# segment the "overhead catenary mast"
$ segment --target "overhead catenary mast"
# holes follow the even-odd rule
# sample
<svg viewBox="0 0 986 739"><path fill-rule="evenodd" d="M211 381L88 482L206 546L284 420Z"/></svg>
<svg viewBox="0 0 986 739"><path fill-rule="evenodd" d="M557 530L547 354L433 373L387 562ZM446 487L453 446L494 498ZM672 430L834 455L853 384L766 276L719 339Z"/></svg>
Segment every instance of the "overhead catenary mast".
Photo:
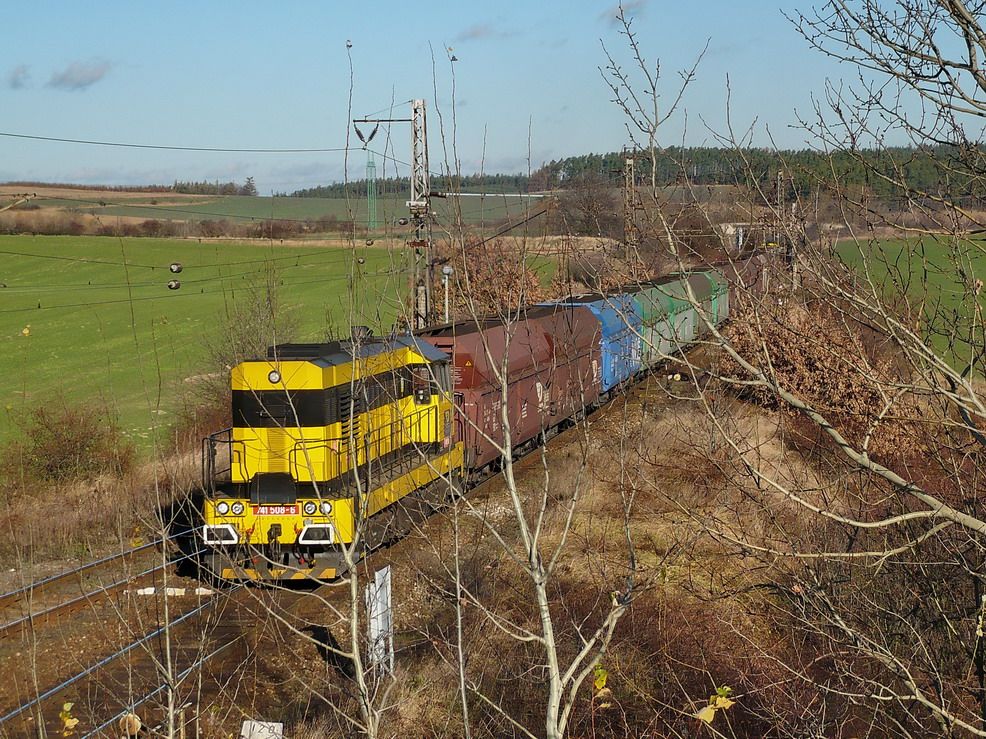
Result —
<svg viewBox="0 0 986 739"><path fill-rule="evenodd" d="M636 186L635 162L638 156L637 152L630 152L624 149L624 164L622 172L623 178L623 208L624 242L625 247L634 250L639 247L640 234L637 224L636 213L642 208Z"/></svg>
<svg viewBox="0 0 986 739"><path fill-rule="evenodd" d="M423 99L412 100L411 132L412 136L412 152L410 184L410 198L406 204L409 210L414 231L414 238L411 244L416 251L416 255L422 255L425 267L423 271L419 269L420 259L415 258L415 328L422 328L428 325L431 315L431 253L432 237L430 203L430 192L425 104Z"/></svg>
<svg viewBox="0 0 986 739"><path fill-rule="evenodd" d="M367 192L367 232L368 239L375 229L379 228L379 224L377 214L377 196L376 167L372 151L367 151L367 158L366 172Z"/></svg>
<svg viewBox="0 0 986 739"><path fill-rule="evenodd" d="M415 251L412 305L413 309L413 328L418 329L427 326L432 316L431 285L431 269L432 224L430 204L431 191L429 177L425 101L421 99L411 100L411 117L407 119L394 119L365 118L353 120L354 126L359 123L379 123L411 122L411 153L410 198L406 203L409 210L410 222L414 230L413 238L407 242ZM363 137L357 127L357 134L362 141ZM372 135L364 143L368 142Z"/></svg>

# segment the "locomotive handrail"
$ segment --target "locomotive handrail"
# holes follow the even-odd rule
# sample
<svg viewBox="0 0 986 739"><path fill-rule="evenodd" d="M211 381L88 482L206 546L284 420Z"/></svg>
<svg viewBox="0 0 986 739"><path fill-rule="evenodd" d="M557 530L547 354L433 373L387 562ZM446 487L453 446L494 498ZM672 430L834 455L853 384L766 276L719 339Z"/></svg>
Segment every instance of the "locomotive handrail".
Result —
<svg viewBox="0 0 986 739"><path fill-rule="evenodd" d="M211 493L215 493L218 476L227 473L231 476L233 467L237 463L242 469L244 462L244 455L240 448L244 446L244 442L232 438L233 429L230 427L213 433L203 439L202 454L202 465L203 489ZM222 469L217 469L216 464L217 448L224 445L228 450L228 465Z"/></svg>
<svg viewBox="0 0 986 739"><path fill-rule="evenodd" d="M373 463L385 454L399 449L414 441L412 430L431 416L434 423L438 423L438 407L429 407L409 413L371 430L362 436L340 437L312 440L301 439L295 442L288 455L291 474L298 480L300 470L309 471L314 478L315 464L310 458L312 453L319 451L333 452L337 461L335 474L328 476L323 465L323 479L332 479L361 466ZM348 458L345 470L338 462L344 456ZM356 464L351 463L354 456ZM390 448L383 451L385 445Z"/></svg>

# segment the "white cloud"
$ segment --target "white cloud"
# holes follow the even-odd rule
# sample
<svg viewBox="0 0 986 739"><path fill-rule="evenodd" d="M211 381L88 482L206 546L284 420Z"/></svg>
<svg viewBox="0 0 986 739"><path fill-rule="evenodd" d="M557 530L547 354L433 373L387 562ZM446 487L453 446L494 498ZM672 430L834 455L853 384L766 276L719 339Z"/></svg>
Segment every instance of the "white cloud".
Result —
<svg viewBox="0 0 986 739"><path fill-rule="evenodd" d="M515 32L502 30L489 23L477 23L465 29L455 36L454 39L458 43L491 39L504 39L516 35Z"/></svg>
<svg viewBox="0 0 986 739"><path fill-rule="evenodd" d="M30 76L29 67L25 64L20 64L13 68L9 73L7 79L7 86L12 89L21 89L27 86Z"/></svg>
<svg viewBox="0 0 986 739"><path fill-rule="evenodd" d="M91 60L89 61L77 61L70 64L63 70L53 74L48 83L49 87L71 91L79 91L84 90L103 79L108 73L112 67L111 63L104 60Z"/></svg>
<svg viewBox="0 0 986 739"><path fill-rule="evenodd" d="M648 0L626 0L626 1L615 4L600 14L599 20L606 22L613 26L619 26L619 14L621 7L625 18L629 19L633 17L641 15L647 6Z"/></svg>

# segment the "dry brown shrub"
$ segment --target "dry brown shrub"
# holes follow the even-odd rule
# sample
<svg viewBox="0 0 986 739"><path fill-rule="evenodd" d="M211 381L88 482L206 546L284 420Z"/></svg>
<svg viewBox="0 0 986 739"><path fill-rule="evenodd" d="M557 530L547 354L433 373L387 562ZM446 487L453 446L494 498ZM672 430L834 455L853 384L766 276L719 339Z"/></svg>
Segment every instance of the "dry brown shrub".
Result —
<svg viewBox="0 0 986 739"><path fill-rule="evenodd" d="M5 565L22 567L27 563L41 563L65 557L86 559L119 548L120 543L136 538L152 536L159 531L158 510L177 486L176 475L164 475L156 465L145 464L122 475L102 474L51 484L39 484L23 488L20 495L9 500L0 510L0 561Z"/></svg>
<svg viewBox="0 0 986 739"><path fill-rule="evenodd" d="M606 665L610 672L608 685L613 691L615 709L590 714L587 701L574 719L572 730L577 735L593 726L604 735L655 736L701 736L702 728L694 714L719 687L731 687L736 704L722 717L716 720L718 730L736 738L811 734L825 696L808 681L793 681L791 669L810 675L808 664L814 655L810 650L801 655L785 636L786 627L752 619L748 607L738 600L699 600L675 588L647 593L637 599L619 626Z"/></svg>
<svg viewBox="0 0 986 739"><path fill-rule="evenodd" d="M21 436L6 443L0 460L0 489L4 504L0 509L0 559L8 563L49 560L59 557L78 557L111 550L131 538L158 534L162 512L177 498L184 498L200 478L197 444L194 452L174 453L162 459L138 463L136 449L115 424L111 415L95 406L78 406L59 401L31 410L20 425Z"/></svg>
<svg viewBox="0 0 986 739"><path fill-rule="evenodd" d="M539 277L531 265L525 252L506 240L497 239L486 243L466 244L462 249L451 249L447 244L437 250L440 259L446 259L454 268L450 290L452 301L451 311L456 317L469 318L473 316L502 315L508 312L516 312L521 306L533 304L543 298ZM442 288L439 278L439 270L435 270L436 283L433 287L433 294L439 295Z"/></svg>
<svg viewBox="0 0 986 739"><path fill-rule="evenodd" d="M647 265L638 253L611 249L607 251L583 252L576 251L566 257L563 264L555 274L548 289L550 296L556 298L588 292L608 291L655 278L658 274Z"/></svg>
<svg viewBox="0 0 986 739"><path fill-rule="evenodd" d="M183 403L177 411L175 423L171 431L171 445L174 452L193 451L198 450L203 440L209 435L230 427L232 423L232 406L229 394L215 382L209 381L206 387L194 387L186 396ZM191 385L198 385L198 378L192 378Z"/></svg>
<svg viewBox="0 0 986 739"><path fill-rule="evenodd" d="M101 474L121 476L133 467L136 453L132 442L125 437L108 409L92 404L72 404L61 398L30 409L17 423L19 436L7 442L0 453L0 478L9 492L25 485L49 484Z"/></svg>
<svg viewBox="0 0 986 739"><path fill-rule="evenodd" d="M908 396L894 399L888 413L884 410L899 383L908 381L887 350L839 318L834 309L822 303L802 303L792 295L782 295L755 305L745 295L733 302L733 318L724 331L726 338L739 355L768 375L775 377L779 385L815 408L854 445L861 446L867 434L871 434L868 449L871 457L892 460L914 457L922 451L923 445L917 422L921 414L913 398ZM758 386L746 391L751 399L765 407L797 414L769 388ZM725 354L722 369L725 375L747 377L745 370Z"/></svg>

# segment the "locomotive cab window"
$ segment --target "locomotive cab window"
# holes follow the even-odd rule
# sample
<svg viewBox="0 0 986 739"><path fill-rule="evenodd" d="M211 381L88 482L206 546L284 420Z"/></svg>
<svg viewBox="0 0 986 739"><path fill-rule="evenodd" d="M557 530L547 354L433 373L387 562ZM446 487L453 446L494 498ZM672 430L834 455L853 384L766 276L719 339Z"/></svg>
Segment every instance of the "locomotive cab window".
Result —
<svg viewBox="0 0 986 739"><path fill-rule="evenodd" d="M432 392L432 379L428 365L418 365L411 368L411 383L414 400L416 404L429 404Z"/></svg>

